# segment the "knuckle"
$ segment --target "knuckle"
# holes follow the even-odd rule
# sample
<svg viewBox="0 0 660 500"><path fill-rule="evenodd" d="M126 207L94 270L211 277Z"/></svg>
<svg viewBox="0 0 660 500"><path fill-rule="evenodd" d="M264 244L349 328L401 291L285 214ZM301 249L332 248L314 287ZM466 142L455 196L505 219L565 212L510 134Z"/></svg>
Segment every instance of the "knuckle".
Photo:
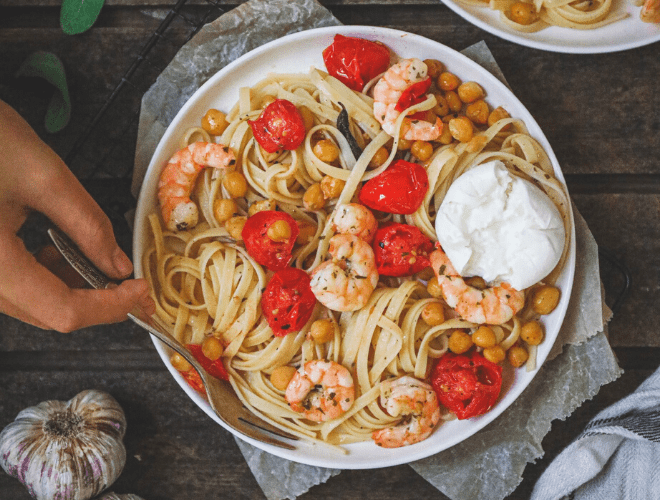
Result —
<svg viewBox="0 0 660 500"><path fill-rule="evenodd" d="M76 308L70 307L61 307L58 315L54 318L50 325L55 330L61 333L70 333L81 328L82 326L82 320L81 315L77 312Z"/></svg>

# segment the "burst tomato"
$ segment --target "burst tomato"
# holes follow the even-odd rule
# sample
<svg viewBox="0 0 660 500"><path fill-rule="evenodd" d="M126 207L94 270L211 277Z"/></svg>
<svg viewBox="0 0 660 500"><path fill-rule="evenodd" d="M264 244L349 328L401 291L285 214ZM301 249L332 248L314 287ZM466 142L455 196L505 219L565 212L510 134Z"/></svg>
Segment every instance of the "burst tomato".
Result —
<svg viewBox="0 0 660 500"><path fill-rule="evenodd" d="M294 150L298 148L302 143L305 137L306 132L302 116L294 104L287 100L281 99L277 99L265 108L257 120L252 121L248 121L256 140L266 152L272 153L281 149Z"/></svg>
<svg viewBox="0 0 660 500"><path fill-rule="evenodd" d="M394 223L378 229L374 238L373 247L378 273L385 276L409 276L421 271L430 265L429 255L433 250L433 242L415 226L399 223Z"/></svg>
<svg viewBox="0 0 660 500"><path fill-rule="evenodd" d="M413 105L420 103L426 99L426 94L431 85L431 77L426 78L426 79L416 83L405 89L397 102L394 109L401 112ZM409 116L412 119L423 119L427 113L422 111Z"/></svg>
<svg viewBox="0 0 660 500"><path fill-rule="evenodd" d="M398 160L380 174L366 182L359 193L359 201L370 208L388 213L401 214L412 214L420 207L429 188L428 176L425 169L420 165L402 160Z"/></svg>
<svg viewBox="0 0 660 500"><path fill-rule="evenodd" d="M225 380L229 379L228 374L222 362L222 358L212 361L203 354L201 345L193 344L187 344L186 347L200 364L208 374L219 379ZM206 398L206 392L200 376L194 368L192 368L186 372L180 372L186 381L192 388Z"/></svg>
<svg viewBox="0 0 660 500"><path fill-rule="evenodd" d="M249 217L241 233L247 252L260 264L270 269L275 270L283 269L288 266L292 256L292 250L299 233L299 229L295 220L288 213L275 211L261 211ZM274 241L267 235L270 225L280 220L287 222L291 230L290 237L282 241Z"/></svg>
<svg viewBox="0 0 660 500"><path fill-rule="evenodd" d="M275 336L284 336L290 333L298 331L307 323L313 312L316 303L316 299L310 287L310 278L306 272L297 268L288 268L279 271L271 278L262 296L261 303L262 311Z"/></svg>
<svg viewBox="0 0 660 500"><path fill-rule="evenodd" d="M460 354L446 353L439 360L432 372L431 381L440 402L451 411L460 419L465 419L484 414L491 409L500 394L502 382L502 367L485 359L481 354L473 350L472 354Z"/></svg>
<svg viewBox="0 0 660 500"><path fill-rule="evenodd" d="M334 38L333 43L323 51L323 58L328 73L336 78L353 90L361 91L367 82L389 68L390 54L389 49L382 44L363 39L352 37L347 37L337 34Z"/></svg>

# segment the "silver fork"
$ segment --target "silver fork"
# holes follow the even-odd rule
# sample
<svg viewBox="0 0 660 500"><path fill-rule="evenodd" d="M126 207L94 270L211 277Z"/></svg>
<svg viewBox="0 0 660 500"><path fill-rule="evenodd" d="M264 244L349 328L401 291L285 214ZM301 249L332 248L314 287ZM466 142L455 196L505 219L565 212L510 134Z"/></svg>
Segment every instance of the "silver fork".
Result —
<svg viewBox="0 0 660 500"><path fill-rule="evenodd" d="M129 318L187 360L198 373L206 391L208 401L215 414L227 425L238 432L259 441L290 450L297 449L293 445L271 437L269 433L292 440L298 440L297 437L279 429L250 412L240 401L234 391L229 384L208 374L189 351L177 340L169 334L158 329L157 325L147 316L136 310L128 314ZM118 284L108 278L89 261L68 237L58 230L50 228L47 232L56 247L71 266L93 287L97 289L104 289Z"/></svg>

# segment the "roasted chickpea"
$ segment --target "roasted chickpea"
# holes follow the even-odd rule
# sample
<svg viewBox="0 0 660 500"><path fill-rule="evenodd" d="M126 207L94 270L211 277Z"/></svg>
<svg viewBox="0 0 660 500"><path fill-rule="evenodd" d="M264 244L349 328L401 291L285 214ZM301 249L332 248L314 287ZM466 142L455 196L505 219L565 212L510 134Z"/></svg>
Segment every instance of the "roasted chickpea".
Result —
<svg viewBox="0 0 660 500"><path fill-rule="evenodd" d="M384 147L380 147L376 152L369 162L368 167L370 169L374 169L379 167L383 165L387 160L389 156L389 151Z"/></svg>
<svg viewBox="0 0 660 500"><path fill-rule="evenodd" d="M432 297L437 298L441 298L442 296L442 290L438 282L437 277L434 276L434 277L430 279L427 283L427 291Z"/></svg>
<svg viewBox="0 0 660 500"><path fill-rule="evenodd" d="M221 135L225 130L229 124L224 113L214 108L208 110L204 116L201 121L202 128L207 132L212 135Z"/></svg>
<svg viewBox="0 0 660 500"><path fill-rule="evenodd" d="M258 201L251 204L248 210L248 216L250 217L261 211L271 211L276 210L277 206L275 200L271 199L264 200Z"/></svg>
<svg viewBox="0 0 660 500"><path fill-rule="evenodd" d="M339 197L345 185L345 181L328 175L325 175L322 179L320 184L323 195L326 199L333 199Z"/></svg>
<svg viewBox="0 0 660 500"><path fill-rule="evenodd" d="M468 142L472 139L473 135L473 124L466 116L460 116L449 121L448 127L451 134L455 139L461 142Z"/></svg>
<svg viewBox="0 0 660 500"><path fill-rule="evenodd" d="M413 141L408 140L400 137L399 139L398 146L398 150L408 150L412 147ZM388 155L389 157L389 153L388 151Z"/></svg>
<svg viewBox="0 0 660 500"><path fill-rule="evenodd" d="M435 92L434 95L436 99L436 105L432 108L432 112L438 116L442 117L449 113L449 106L445 97L439 92Z"/></svg>
<svg viewBox="0 0 660 500"><path fill-rule="evenodd" d="M518 368L525 364L529 358L529 354L527 350L521 346L515 345L507 351L507 357L509 362L514 368Z"/></svg>
<svg viewBox="0 0 660 500"><path fill-rule="evenodd" d="M270 225L267 230L266 234L270 240L276 242L280 242L288 240L291 236L291 229L290 224L283 220L277 220Z"/></svg>
<svg viewBox="0 0 660 500"><path fill-rule="evenodd" d="M452 113L458 113L462 108L463 104L459 97L457 93L453 91L449 91L445 93L445 99L449 108Z"/></svg>
<svg viewBox="0 0 660 500"><path fill-rule="evenodd" d="M423 61L427 66L427 75L433 80L437 79L442 72L443 72L445 68L443 63L437 60L433 59L426 59Z"/></svg>
<svg viewBox="0 0 660 500"><path fill-rule="evenodd" d="M534 5L530 3L520 2L515 2L511 7L511 20L519 24L526 25L532 24L537 18L536 11Z"/></svg>
<svg viewBox="0 0 660 500"><path fill-rule="evenodd" d="M437 83L438 87L444 91L452 91L458 88L460 81L458 77L452 73L446 71L441 73L438 77Z"/></svg>
<svg viewBox="0 0 660 500"><path fill-rule="evenodd" d="M445 145L451 144L453 142L453 138L450 131L449 127L447 123L444 123L443 126L441 134L438 138L437 141Z"/></svg>
<svg viewBox="0 0 660 500"><path fill-rule="evenodd" d="M538 345L542 343L544 337L544 333L541 324L537 321L531 321L524 324L521 329L520 338L528 344L531 345Z"/></svg>
<svg viewBox="0 0 660 500"><path fill-rule="evenodd" d="M474 123L480 125L485 125L488 121L489 114L489 109L487 103L482 99L478 99L472 103L467 106L465 112L466 116Z"/></svg>
<svg viewBox="0 0 660 500"><path fill-rule="evenodd" d="M339 156L339 149L337 145L332 141L328 139L322 139L317 142L313 147L313 152L318 159L326 163L331 163L335 161Z"/></svg>
<svg viewBox="0 0 660 500"><path fill-rule="evenodd" d="M321 187L319 183L315 183L310 186L306 191L303 196L303 203L306 209L311 210L318 210L322 209L325 205L325 199Z"/></svg>
<svg viewBox="0 0 660 500"><path fill-rule="evenodd" d="M303 123L307 132L314 126L314 115L306 106L302 106L298 109L303 120Z"/></svg>
<svg viewBox="0 0 660 500"><path fill-rule="evenodd" d="M274 369L270 376L270 380L273 386L277 389L281 391L285 391L289 383L293 377L296 371L296 367L286 365L285 366L281 366Z"/></svg>
<svg viewBox="0 0 660 500"><path fill-rule="evenodd" d="M493 125L498 121L502 119L510 118L509 113L505 109L500 106L493 110L489 115L487 123L489 127ZM506 130L506 129L510 128L510 125L506 125L502 130Z"/></svg>
<svg viewBox="0 0 660 500"><path fill-rule="evenodd" d="M487 348L494 347L497 343L497 339L495 334L493 330L487 326L483 325L478 327L476 331L472 335L472 340L477 347Z"/></svg>
<svg viewBox="0 0 660 500"><path fill-rule="evenodd" d="M170 358L170 362L175 369L181 372L186 372L192 370L192 365L182 356L178 353L174 352Z"/></svg>
<svg viewBox="0 0 660 500"><path fill-rule="evenodd" d="M503 348L499 345L495 345L495 346L484 349L482 354L487 360L497 364L502 362L506 358L506 353Z"/></svg>
<svg viewBox="0 0 660 500"><path fill-rule="evenodd" d="M306 245L315 235L317 230L317 226L308 222L304 221L298 222L299 229L299 233L297 238L296 243L300 245Z"/></svg>
<svg viewBox="0 0 660 500"><path fill-rule="evenodd" d="M423 309L421 315L422 320L429 326L436 326L441 324L445 321L444 310L443 305L437 302L433 302L426 305Z"/></svg>
<svg viewBox="0 0 660 500"><path fill-rule="evenodd" d="M473 81L469 81L461 84L457 90L458 95L462 102L467 103L471 103L475 101L483 98L485 94L482 87L477 83Z"/></svg>
<svg viewBox="0 0 660 500"><path fill-rule="evenodd" d="M412 155L421 161L425 161L429 159L433 153L433 147L430 142L417 140L413 142L410 150Z"/></svg>
<svg viewBox="0 0 660 500"><path fill-rule="evenodd" d="M542 315L546 315L553 311L557 307L560 297L560 290L556 287L549 285L542 285L534 290L532 296L532 307L535 312Z"/></svg>
<svg viewBox="0 0 660 500"><path fill-rule="evenodd" d="M220 224L224 223L236 214L238 207L234 200L230 199L216 199L213 204L213 209L214 215L216 219Z"/></svg>
<svg viewBox="0 0 660 500"><path fill-rule="evenodd" d="M226 174L222 180L222 184L225 189L231 198L236 198L243 197L246 195L248 187L247 181L245 177L242 173L237 171L233 171Z"/></svg>
<svg viewBox="0 0 660 500"><path fill-rule="evenodd" d="M486 282L482 277L478 276L474 276L465 279L466 284L480 290L483 290L487 288L487 284Z"/></svg>
<svg viewBox="0 0 660 500"><path fill-rule="evenodd" d="M225 222L225 228L231 237L238 241L242 241L242 231L245 224L248 218L244 216L234 216Z"/></svg>
<svg viewBox="0 0 660 500"><path fill-rule="evenodd" d="M320 319L313 322L311 326L310 333L311 337L316 343L321 344L326 343L334 339L335 333L335 327L333 322L329 319Z"/></svg>
<svg viewBox="0 0 660 500"><path fill-rule="evenodd" d="M448 346L449 350L456 354L461 354L466 352L472 347L473 343L470 335L463 330L455 330L450 336L448 342Z"/></svg>
<svg viewBox="0 0 660 500"><path fill-rule="evenodd" d="M212 361L219 359L222 355L224 349L222 343L216 337L210 336L203 341L201 346L203 355Z"/></svg>

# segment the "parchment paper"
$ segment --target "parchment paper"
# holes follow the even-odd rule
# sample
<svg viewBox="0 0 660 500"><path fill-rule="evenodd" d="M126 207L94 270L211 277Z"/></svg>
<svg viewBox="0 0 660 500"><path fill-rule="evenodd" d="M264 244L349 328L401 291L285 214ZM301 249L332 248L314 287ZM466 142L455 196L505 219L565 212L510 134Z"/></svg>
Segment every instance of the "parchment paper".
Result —
<svg viewBox="0 0 660 500"><path fill-rule="evenodd" d="M503 499L520 483L525 465L543 455L541 443L554 419L564 419L586 400L592 398L603 385L616 379L621 373L606 337L606 324L611 315L602 298L597 246L584 220L574 207L577 238L577 260L575 280L567 315L550 357L521 397L495 421L467 440L439 454L410 464L416 472L453 500L470 500L476 498ZM324 26L340 25L339 21L315 0L250 0L206 26L182 49L143 98L133 180L133 192L137 196L145 172L159 139L180 108L201 84L227 64L255 47L294 32ZM277 458L236 438L237 443L258 483L269 500L293 499L342 471L309 466ZM485 43L481 41L462 52L506 83L505 78Z"/></svg>

